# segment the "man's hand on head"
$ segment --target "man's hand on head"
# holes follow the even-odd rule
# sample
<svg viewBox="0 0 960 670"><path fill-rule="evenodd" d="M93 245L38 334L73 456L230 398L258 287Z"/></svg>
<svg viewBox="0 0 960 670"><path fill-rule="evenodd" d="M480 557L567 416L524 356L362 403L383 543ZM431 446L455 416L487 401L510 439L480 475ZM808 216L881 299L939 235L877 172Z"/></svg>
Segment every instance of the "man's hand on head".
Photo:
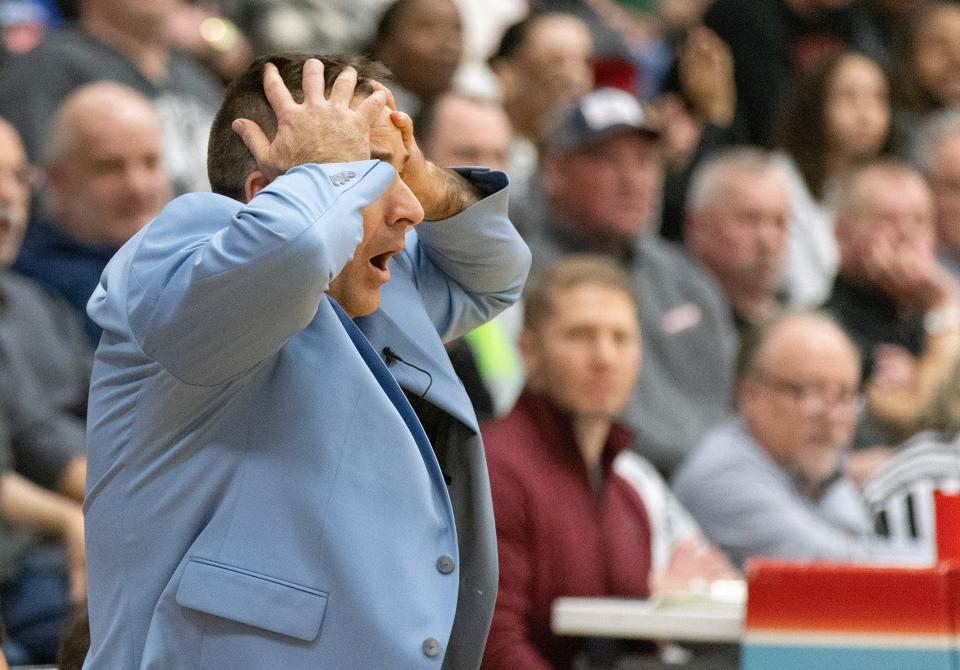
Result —
<svg viewBox="0 0 960 670"><path fill-rule="evenodd" d="M295 166L307 163L349 162L370 159L370 130L387 101L387 95L379 89L353 106L357 83L357 72L349 66L335 80L328 99L325 93L324 65L318 59L308 59L304 64L302 77L304 98L302 103L297 103L283 81L276 67L271 62L265 65L263 78L264 92L277 118L277 133L270 141L258 124L248 119L236 119L232 125L254 157L263 176L270 181Z"/></svg>
<svg viewBox="0 0 960 670"><path fill-rule="evenodd" d="M400 176L420 202L424 210L424 219L434 221L442 220L457 214L481 199L471 183L455 172L440 167L426 159L415 138L412 118L407 114L397 110L393 94L379 82L374 82L374 91L384 91L387 96L387 105L391 110L391 120L400 133L408 156Z"/></svg>

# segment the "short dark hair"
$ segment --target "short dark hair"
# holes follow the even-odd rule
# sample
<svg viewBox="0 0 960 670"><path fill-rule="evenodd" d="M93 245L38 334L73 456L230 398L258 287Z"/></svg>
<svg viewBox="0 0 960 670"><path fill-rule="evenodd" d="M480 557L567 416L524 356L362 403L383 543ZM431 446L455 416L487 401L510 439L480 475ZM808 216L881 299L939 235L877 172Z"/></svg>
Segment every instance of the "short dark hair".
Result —
<svg viewBox="0 0 960 670"><path fill-rule="evenodd" d="M307 59L316 58L323 63L326 89L328 93L336 78L348 65L358 72L357 92L363 94L372 93L371 80L382 80L389 77L389 70L381 64L360 56L346 55L321 55L298 53L278 53L258 58L229 84L225 92L223 102L213 121L209 137L207 164L208 176L213 192L242 201L244 200L244 179L256 166L255 160L238 134L232 130L232 122L238 118L245 118L257 123L271 140L277 131L276 118L263 90L263 71L267 63L273 63L278 69L281 77L296 101L302 102L302 68Z"/></svg>
<svg viewBox="0 0 960 670"><path fill-rule="evenodd" d="M524 292L524 327L533 330L537 328L551 316L555 310L557 295L583 286L597 286L621 292L630 300L637 312L639 320L639 305L634 290L633 278L614 261L607 257L595 254L575 253L561 257L542 272L534 276L528 283Z"/></svg>

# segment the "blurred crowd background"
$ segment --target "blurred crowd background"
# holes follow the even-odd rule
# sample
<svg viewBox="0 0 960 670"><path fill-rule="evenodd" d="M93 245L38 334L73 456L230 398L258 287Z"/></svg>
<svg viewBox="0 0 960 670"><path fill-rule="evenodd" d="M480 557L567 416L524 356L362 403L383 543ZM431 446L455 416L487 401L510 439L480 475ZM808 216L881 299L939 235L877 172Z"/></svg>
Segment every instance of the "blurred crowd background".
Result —
<svg viewBox="0 0 960 670"><path fill-rule="evenodd" d="M83 602L84 419L90 361L101 334L83 310L109 258L174 196L208 188L205 165L207 133L225 84L260 54L281 51L365 53L389 66L397 105L411 115L426 157L441 165L486 165L510 176L511 217L533 251L535 278L572 254L600 255L626 274L639 310L639 362L593 346L585 364L555 356L546 370L530 366L552 350L549 329L524 317L521 304L448 348L482 420L503 420L526 385L566 413L616 413L649 482L666 482L655 495L681 507L684 520L722 553L723 572L736 573L751 556L908 561L930 549L931 527L928 493L934 486L960 486L960 54L960 3L934 0L0 0L0 510L0 614L7 624L6 653L16 663L53 661L70 608ZM499 526L510 527L497 487L516 486L510 466L490 462ZM597 389L618 370L629 374L624 393L601 407ZM489 667L525 667L507 653ZM493 640L514 634L495 624ZM651 518L658 504L643 498Z"/></svg>

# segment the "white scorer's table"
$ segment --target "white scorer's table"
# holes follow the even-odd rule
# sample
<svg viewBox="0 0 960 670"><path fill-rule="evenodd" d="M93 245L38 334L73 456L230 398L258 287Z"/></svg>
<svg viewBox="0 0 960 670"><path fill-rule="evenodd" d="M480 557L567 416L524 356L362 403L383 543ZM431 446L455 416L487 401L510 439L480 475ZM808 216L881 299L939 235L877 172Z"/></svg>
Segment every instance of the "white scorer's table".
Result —
<svg viewBox="0 0 960 670"><path fill-rule="evenodd" d="M713 643L740 643L745 608L743 602L720 602L693 598L648 600L605 598L559 598L553 604L551 622L552 631L559 635L661 640Z"/></svg>

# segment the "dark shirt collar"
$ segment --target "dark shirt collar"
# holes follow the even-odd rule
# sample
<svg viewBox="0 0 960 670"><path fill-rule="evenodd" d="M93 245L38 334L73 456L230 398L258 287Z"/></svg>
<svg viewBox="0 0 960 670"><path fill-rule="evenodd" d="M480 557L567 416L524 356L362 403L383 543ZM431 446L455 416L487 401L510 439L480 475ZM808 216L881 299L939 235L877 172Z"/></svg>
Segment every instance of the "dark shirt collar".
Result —
<svg viewBox="0 0 960 670"><path fill-rule="evenodd" d="M884 318L896 319L900 318L896 303L887 295L878 289L864 284L854 282L837 274L828 304L842 304L846 308L863 305L868 307L870 311Z"/></svg>
<svg viewBox="0 0 960 670"><path fill-rule="evenodd" d="M105 263L115 254L118 248L111 245L91 245L80 242L67 235L57 226L49 216L36 217L30 224L23 245L33 248L45 248L69 255L101 258Z"/></svg>

